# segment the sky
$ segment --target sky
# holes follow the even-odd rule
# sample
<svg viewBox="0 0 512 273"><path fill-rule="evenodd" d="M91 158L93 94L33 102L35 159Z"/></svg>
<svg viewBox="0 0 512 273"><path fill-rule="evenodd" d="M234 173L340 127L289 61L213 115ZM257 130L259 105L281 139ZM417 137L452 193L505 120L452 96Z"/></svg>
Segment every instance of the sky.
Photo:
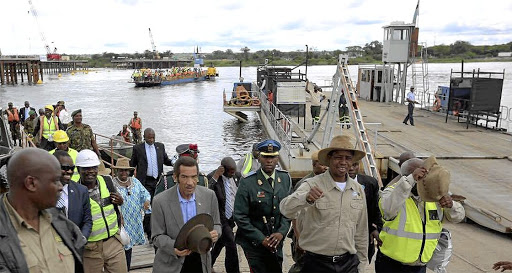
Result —
<svg viewBox="0 0 512 273"><path fill-rule="evenodd" d="M41 37L42 31L50 48L57 47L60 54L91 54L107 52L122 53L144 52L152 49L148 29L150 27L158 52L170 50L175 53L190 53L198 45L201 52L231 49L235 52L246 46L253 52L260 50L273 50L288 51L305 50L307 44L310 50L343 50L348 46L362 46L374 40L383 41L383 26L393 21L412 22L417 0L317 0L311 1L267 0L250 1L244 0L183 1L169 0L31 0L38 17L33 16L28 0L2 0L0 15L2 26L0 30L0 50L3 55L22 55L35 54L42 55L46 53ZM474 45L507 43L512 41L512 0L469 1L457 0L422 0L420 5L417 23L420 29L419 40L429 46L452 43L458 40L468 41Z"/></svg>

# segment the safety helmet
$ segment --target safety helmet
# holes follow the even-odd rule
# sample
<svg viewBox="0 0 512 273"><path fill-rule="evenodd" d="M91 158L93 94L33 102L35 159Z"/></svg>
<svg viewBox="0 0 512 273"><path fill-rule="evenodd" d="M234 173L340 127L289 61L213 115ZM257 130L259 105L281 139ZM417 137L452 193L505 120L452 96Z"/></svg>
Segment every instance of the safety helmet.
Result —
<svg viewBox="0 0 512 273"><path fill-rule="evenodd" d="M80 151L77 156L75 165L78 167L90 167L99 166L100 162L96 153L90 150L86 149L81 151Z"/></svg>
<svg viewBox="0 0 512 273"><path fill-rule="evenodd" d="M61 143L70 141L69 140L69 138L66 132L62 130L58 130L53 134L53 138L54 142Z"/></svg>

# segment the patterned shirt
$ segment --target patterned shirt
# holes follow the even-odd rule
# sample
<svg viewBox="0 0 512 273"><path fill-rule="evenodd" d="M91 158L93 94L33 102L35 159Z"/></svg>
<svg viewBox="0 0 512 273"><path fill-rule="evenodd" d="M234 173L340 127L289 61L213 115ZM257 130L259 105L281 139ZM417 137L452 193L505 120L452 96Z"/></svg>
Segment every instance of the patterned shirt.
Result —
<svg viewBox="0 0 512 273"><path fill-rule="evenodd" d="M69 147L74 149L80 152L81 150L88 149L93 150L92 143L94 137L92 129L89 125L81 123L83 125L79 127L73 124L66 131L69 137Z"/></svg>

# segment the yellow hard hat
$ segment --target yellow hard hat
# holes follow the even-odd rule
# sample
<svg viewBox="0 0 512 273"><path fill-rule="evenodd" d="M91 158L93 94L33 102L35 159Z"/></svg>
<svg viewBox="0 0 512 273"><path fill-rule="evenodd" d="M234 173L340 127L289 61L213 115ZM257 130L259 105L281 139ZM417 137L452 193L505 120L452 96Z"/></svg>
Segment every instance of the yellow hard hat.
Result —
<svg viewBox="0 0 512 273"><path fill-rule="evenodd" d="M46 104L45 109L48 109L52 111L53 112L54 111L54 107L51 105L47 105Z"/></svg>
<svg viewBox="0 0 512 273"><path fill-rule="evenodd" d="M61 143L70 141L69 140L69 138L66 132L62 130L58 130L53 134L53 138L54 142Z"/></svg>

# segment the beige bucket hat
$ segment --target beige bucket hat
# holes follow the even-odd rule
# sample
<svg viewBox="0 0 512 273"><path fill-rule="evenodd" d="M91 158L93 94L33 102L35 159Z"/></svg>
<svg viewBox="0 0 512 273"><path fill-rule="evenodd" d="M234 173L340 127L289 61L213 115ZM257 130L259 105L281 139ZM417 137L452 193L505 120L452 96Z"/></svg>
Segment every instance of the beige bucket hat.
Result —
<svg viewBox="0 0 512 273"><path fill-rule="evenodd" d="M364 152L355 148L355 145L353 145L349 136L343 135L338 135L332 139L328 148L325 148L319 151L318 156L319 163L323 165L328 166L329 165L328 158L328 154L332 151L337 151L341 150L352 151L354 152L353 162L356 162L364 158L365 154Z"/></svg>
<svg viewBox="0 0 512 273"><path fill-rule="evenodd" d="M450 181L450 172L445 168L439 165L435 157L431 156L424 161L424 167L428 172L426 176L417 183L417 187L419 195L423 201L431 202L435 202L439 201L442 197L448 194Z"/></svg>

